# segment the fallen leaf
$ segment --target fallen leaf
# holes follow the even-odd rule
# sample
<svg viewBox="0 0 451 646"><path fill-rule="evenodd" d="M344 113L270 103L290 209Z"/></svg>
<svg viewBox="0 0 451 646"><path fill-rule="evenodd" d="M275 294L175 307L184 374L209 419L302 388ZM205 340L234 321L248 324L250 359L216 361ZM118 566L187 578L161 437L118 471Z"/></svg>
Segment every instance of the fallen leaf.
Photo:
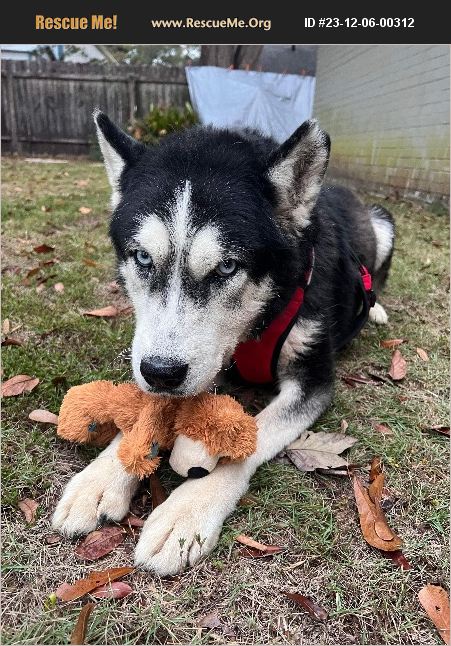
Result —
<svg viewBox="0 0 451 646"><path fill-rule="evenodd" d="M1 345L4 346L22 346L24 345L22 341L14 337L6 337L6 338L2 340Z"/></svg>
<svg viewBox="0 0 451 646"><path fill-rule="evenodd" d="M439 426L434 426L428 427L421 429L424 431L430 431L437 432L446 436L450 437L450 427L448 426L443 426L437 425Z"/></svg>
<svg viewBox="0 0 451 646"><path fill-rule="evenodd" d="M8 318L5 318L2 325L2 331L3 335L7 336L10 332L10 322Z"/></svg>
<svg viewBox="0 0 451 646"><path fill-rule="evenodd" d="M109 583L99 587L92 591L90 594L96 598L106 598L119 599L123 598L128 595L133 591L132 587L128 584L124 582L118 581L114 581L116 582Z"/></svg>
<svg viewBox="0 0 451 646"><path fill-rule="evenodd" d="M358 374L349 374L341 376L341 378L345 383L355 389L356 384L364 384L377 385L377 382L372 378L364 375Z"/></svg>
<svg viewBox="0 0 451 646"><path fill-rule="evenodd" d="M83 261L83 263L87 266L93 267L97 267L98 265L98 263L97 262L93 260L88 258L84 258Z"/></svg>
<svg viewBox="0 0 451 646"><path fill-rule="evenodd" d="M401 550L390 551L386 551L380 550L381 554L386 558L391 560L403 570L408 570L412 568L411 564L409 562L406 558Z"/></svg>
<svg viewBox="0 0 451 646"><path fill-rule="evenodd" d="M341 421L340 426L342 433L345 433L347 430L349 426L349 423L344 419L342 420Z"/></svg>
<svg viewBox="0 0 451 646"><path fill-rule="evenodd" d="M152 508L154 509L161 504L166 500L168 496L166 491L162 485L160 480L156 474L152 473L150 476L150 489L152 501Z"/></svg>
<svg viewBox="0 0 451 646"><path fill-rule="evenodd" d="M305 431L298 439L287 447L286 452L289 458L300 471L313 471L317 468L327 469L340 467L347 465L347 460L338 455L352 446L357 440L357 439L347 435L338 433L334 433Z"/></svg>
<svg viewBox="0 0 451 646"><path fill-rule="evenodd" d="M43 261L40 263L40 267L50 267L55 265L57 261L57 259L48 259L50 260Z"/></svg>
<svg viewBox="0 0 451 646"><path fill-rule="evenodd" d="M396 349L392 356L391 365L388 373L392 380L397 381L402 380L406 376L407 366L406 362L402 355L400 351Z"/></svg>
<svg viewBox="0 0 451 646"><path fill-rule="evenodd" d="M38 409L32 411L28 416L30 420L42 423L58 425L58 416L51 412L43 409Z"/></svg>
<svg viewBox="0 0 451 646"><path fill-rule="evenodd" d="M25 276L25 280L35 275L39 272L41 271L41 266L38 266L31 269L27 272Z"/></svg>
<svg viewBox="0 0 451 646"><path fill-rule="evenodd" d="M82 179L74 181L74 184L79 187L87 187L90 181L89 179Z"/></svg>
<svg viewBox="0 0 451 646"><path fill-rule="evenodd" d="M374 429L375 430L380 433L384 435L393 435L393 431L387 426L383 424L377 423L373 423L372 425Z"/></svg>
<svg viewBox="0 0 451 646"><path fill-rule="evenodd" d="M88 534L83 541L79 544L75 550L76 556L82 559L92 561L97 560L108 554L124 541L125 534L122 528L115 526L105 526Z"/></svg>
<svg viewBox="0 0 451 646"><path fill-rule="evenodd" d="M387 340L382 340L379 345L383 348L392 349L400 345L406 341L403 339L385 339Z"/></svg>
<svg viewBox="0 0 451 646"><path fill-rule="evenodd" d="M136 515L129 513L121 522L120 524L123 525L133 527L143 527L145 523L145 520L136 516Z"/></svg>
<svg viewBox="0 0 451 646"><path fill-rule="evenodd" d="M310 616L319 621L326 621L328 617L328 613L324 608L320 606L309 597L296 593L282 592L285 596L306 610L310 615Z"/></svg>
<svg viewBox="0 0 451 646"><path fill-rule="evenodd" d="M41 206L41 211L45 213L45 212L49 212L50 210L50 208L44 205Z"/></svg>
<svg viewBox="0 0 451 646"><path fill-rule="evenodd" d="M200 619L197 624L199 627L204 628L212 629L217 628L222 628L222 623L218 615L218 613L216 610L210 613L209 613Z"/></svg>
<svg viewBox="0 0 451 646"><path fill-rule="evenodd" d="M246 547L240 548L239 553L242 556L246 558L262 558L276 554L285 551L283 547L267 545L259 542L243 534L240 534L234 539Z"/></svg>
<svg viewBox="0 0 451 646"><path fill-rule="evenodd" d="M39 506L37 502L30 498L26 498L18 502L18 506L24 515L26 522L30 523L34 522L36 516L36 512Z"/></svg>
<svg viewBox="0 0 451 646"><path fill-rule="evenodd" d="M427 353L424 349L420 348L416 348L416 352L420 359L425 362L429 361L429 357Z"/></svg>
<svg viewBox="0 0 451 646"><path fill-rule="evenodd" d="M71 635L70 642L71 645L81 645L85 644L85 640L88 620L90 615L96 604L91 602L88 602L83 606L81 610L74 629Z"/></svg>
<svg viewBox="0 0 451 646"><path fill-rule="evenodd" d="M50 246L44 243L33 248L33 250L37 253L48 253L55 250L55 247Z"/></svg>
<svg viewBox="0 0 451 646"><path fill-rule="evenodd" d="M353 476L354 491L359 515L361 529L365 540L372 546L384 551L392 551L399 550L402 545L402 541L389 527L380 505L380 501L384 482L384 474L374 468L374 460L371 468L374 476L367 490L357 475Z"/></svg>
<svg viewBox="0 0 451 646"><path fill-rule="evenodd" d="M63 537L59 534L50 534L45 537L45 540L46 544L51 545L57 544L57 543L61 542L62 538Z"/></svg>
<svg viewBox="0 0 451 646"><path fill-rule="evenodd" d="M243 507L251 507L258 503L258 501L257 497L252 495L253 494L247 494L241 498L238 503L238 506Z"/></svg>
<svg viewBox="0 0 451 646"><path fill-rule="evenodd" d="M418 594L419 601L431 620L434 624L443 640L446 644L450 645L450 604L448 594L442 587L431 585L427 585L422 588Z"/></svg>
<svg viewBox="0 0 451 646"><path fill-rule="evenodd" d="M64 291L64 284L60 282L56 283L55 282L54 287L53 285L55 291L59 293L63 293Z"/></svg>
<svg viewBox="0 0 451 646"><path fill-rule="evenodd" d="M40 380L37 378L26 375L17 375L7 380L7 381L2 384L1 389L1 397L17 396L26 392L30 392L39 384Z"/></svg>
<svg viewBox="0 0 451 646"><path fill-rule="evenodd" d="M73 601L81 597L95 589L103 585L121 578L134 571L134 567L121 567L119 568L113 568L102 571L92 571L88 577L77 580L72 586L65 583L61 584L56 591L57 598L64 602Z"/></svg>
<svg viewBox="0 0 451 646"><path fill-rule="evenodd" d="M87 316L98 317L115 317L119 314L119 310L114 306L110 305L103 308L83 312L83 314Z"/></svg>
<svg viewBox="0 0 451 646"><path fill-rule="evenodd" d="M83 215L87 215L91 213L92 211L92 209L88 207L83 206L79 208L79 212Z"/></svg>

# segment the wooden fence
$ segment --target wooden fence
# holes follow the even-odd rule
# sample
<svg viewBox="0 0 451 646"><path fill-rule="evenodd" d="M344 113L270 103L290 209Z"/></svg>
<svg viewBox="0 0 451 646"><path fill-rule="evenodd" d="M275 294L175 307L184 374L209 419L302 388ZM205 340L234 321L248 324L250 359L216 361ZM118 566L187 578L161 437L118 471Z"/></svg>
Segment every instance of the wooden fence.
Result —
<svg viewBox="0 0 451 646"><path fill-rule="evenodd" d="M189 98L185 72L179 68L88 63L79 64L43 61L19 61L3 60L1 66L1 84L2 150L6 152L25 154L87 154L94 141L93 108L98 107L104 111L117 123L124 127L137 117L144 116L151 104L183 106Z"/></svg>

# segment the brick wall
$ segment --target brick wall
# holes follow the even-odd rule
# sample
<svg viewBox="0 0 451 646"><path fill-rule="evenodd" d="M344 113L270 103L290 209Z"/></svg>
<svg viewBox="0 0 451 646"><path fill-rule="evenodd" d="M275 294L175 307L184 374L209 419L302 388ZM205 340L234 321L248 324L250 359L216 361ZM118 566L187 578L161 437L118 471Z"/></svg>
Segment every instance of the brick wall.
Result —
<svg viewBox="0 0 451 646"><path fill-rule="evenodd" d="M359 188L364 188L383 195L394 194L405 197L421 198L428 201L449 199L450 111L450 56L448 46L324 46L318 46L317 77L314 114L332 137L332 150L328 178Z"/></svg>

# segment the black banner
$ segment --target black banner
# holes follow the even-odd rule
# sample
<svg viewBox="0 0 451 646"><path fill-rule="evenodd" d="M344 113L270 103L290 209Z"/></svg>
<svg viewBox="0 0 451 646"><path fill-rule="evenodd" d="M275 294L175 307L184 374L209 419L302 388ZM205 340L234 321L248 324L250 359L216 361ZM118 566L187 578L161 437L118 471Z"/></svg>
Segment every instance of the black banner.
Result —
<svg viewBox="0 0 451 646"><path fill-rule="evenodd" d="M343 3L333 3L334 8L320 9L317 3L297 3L291 2L261 3L224 3L201 11L194 2L185 3L178 8L173 3L139 2L70 2L10 3L2 12L0 39L2 43L56 44L61 43L84 44L88 43L179 44L185 43L206 44L338 44L417 44L448 43L450 39L449 23L444 14L444 5L438 3L435 10L429 2L418 6L405 3L405 9L399 9L399 3L360 3L353 10L343 8Z"/></svg>

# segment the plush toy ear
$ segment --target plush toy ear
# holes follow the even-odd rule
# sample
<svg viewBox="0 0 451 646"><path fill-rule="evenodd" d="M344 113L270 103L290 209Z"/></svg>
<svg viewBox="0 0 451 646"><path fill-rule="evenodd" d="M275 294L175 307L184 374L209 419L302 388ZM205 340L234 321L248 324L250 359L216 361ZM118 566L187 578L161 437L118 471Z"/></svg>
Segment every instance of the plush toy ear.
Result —
<svg viewBox="0 0 451 646"><path fill-rule="evenodd" d="M175 440L169 460L170 466L175 472L184 477L197 478L208 475L215 467L219 459L219 455L211 455L207 450L204 443L200 440L196 440L179 433Z"/></svg>
<svg viewBox="0 0 451 646"><path fill-rule="evenodd" d="M146 149L146 147L131 137L112 122L107 115L96 109L93 116L95 121L98 141L103 156L107 174L112 190L111 204L113 209L117 206L120 200L120 179L123 171L126 167L134 164Z"/></svg>
<svg viewBox="0 0 451 646"><path fill-rule="evenodd" d="M278 207L283 221L290 229L294 228L298 230L308 226L310 212L316 201L328 164L330 149L330 139L328 134L320 129L316 120L310 120L303 123L280 147L273 155L269 165L269 178L275 188L278 199Z"/></svg>

